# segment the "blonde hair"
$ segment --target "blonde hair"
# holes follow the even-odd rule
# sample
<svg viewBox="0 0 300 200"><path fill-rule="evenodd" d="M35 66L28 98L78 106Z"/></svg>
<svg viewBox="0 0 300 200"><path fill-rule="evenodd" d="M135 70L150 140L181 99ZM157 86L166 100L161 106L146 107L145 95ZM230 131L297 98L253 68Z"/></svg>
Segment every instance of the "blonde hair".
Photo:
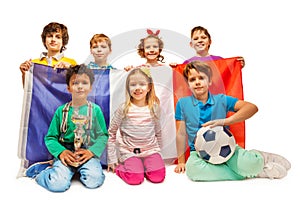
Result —
<svg viewBox="0 0 300 200"><path fill-rule="evenodd" d="M111 45L112 45L111 41L109 37L102 33L100 34L96 34L91 38L90 43L90 48L92 48L93 44L100 42L106 42L109 47L110 51L111 49Z"/></svg>
<svg viewBox="0 0 300 200"><path fill-rule="evenodd" d="M156 95L152 77L151 78L150 69L147 67L138 67L140 68L135 68L130 71L127 77L126 82L125 94L126 98L123 111L124 117L126 117L130 106L132 101L132 96L130 95L129 84L130 77L135 74L140 74L144 76L147 80L149 89L150 89L146 96L146 102L150 111L151 115L156 118L159 118L160 113L159 109L160 101L158 97Z"/></svg>

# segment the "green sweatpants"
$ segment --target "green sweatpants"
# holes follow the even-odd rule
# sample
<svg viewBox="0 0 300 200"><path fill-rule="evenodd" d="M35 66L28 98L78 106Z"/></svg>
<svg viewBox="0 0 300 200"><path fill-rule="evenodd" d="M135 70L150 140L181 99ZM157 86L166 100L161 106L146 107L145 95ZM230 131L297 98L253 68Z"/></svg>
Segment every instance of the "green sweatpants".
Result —
<svg viewBox="0 0 300 200"><path fill-rule="evenodd" d="M236 146L235 152L231 158L227 162L220 164L212 164L206 161L199 157L198 153L195 151L191 151L190 155L186 163L186 173L189 178L194 181L212 181L235 180L242 180L248 178L254 177L261 172L264 166L264 160L261 154L254 150L246 150L240 147L241 146Z"/></svg>

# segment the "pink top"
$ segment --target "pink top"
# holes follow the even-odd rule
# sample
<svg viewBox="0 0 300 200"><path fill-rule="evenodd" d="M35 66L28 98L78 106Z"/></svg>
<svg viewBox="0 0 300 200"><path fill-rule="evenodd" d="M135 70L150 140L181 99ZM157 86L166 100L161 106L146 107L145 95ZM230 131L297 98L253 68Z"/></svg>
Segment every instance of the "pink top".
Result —
<svg viewBox="0 0 300 200"><path fill-rule="evenodd" d="M189 59L184 61L183 64L185 64L189 63L193 61L197 61L196 60L205 62L206 61L212 61L220 59L222 59L222 57L213 55L210 55L205 57L195 56Z"/></svg>
<svg viewBox="0 0 300 200"><path fill-rule="evenodd" d="M109 134L108 145L108 164L117 163L119 157L119 162L124 162L128 158L133 157L131 156L144 157L156 153L160 153L161 141L161 133L160 120L152 116L148 107L149 106L139 107L132 104L130 105L127 115L124 119L123 116L123 110L124 104L122 104L115 112L113 117L110 123L110 126L108 130ZM133 152L135 148L140 148L140 153L136 154ZM118 130L120 131L118 135Z"/></svg>

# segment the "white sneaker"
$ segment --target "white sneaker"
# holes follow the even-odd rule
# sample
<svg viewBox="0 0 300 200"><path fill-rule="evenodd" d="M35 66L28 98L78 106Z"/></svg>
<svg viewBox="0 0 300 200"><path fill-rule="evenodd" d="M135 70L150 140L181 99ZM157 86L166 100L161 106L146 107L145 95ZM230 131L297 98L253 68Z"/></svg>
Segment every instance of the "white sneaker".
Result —
<svg viewBox="0 0 300 200"><path fill-rule="evenodd" d="M264 167L262 172L257 175L256 177L259 178L265 178L276 179L280 179L286 176L287 175L287 171L285 167L284 167L278 163L274 162L268 162Z"/></svg>
<svg viewBox="0 0 300 200"><path fill-rule="evenodd" d="M265 165L270 162L278 163L279 164L283 166L287 170L289 170L291 168L291 164L287 159L280 155L272 153L271 153L255 150L262 154L263 158L264 156Z"/></svg>

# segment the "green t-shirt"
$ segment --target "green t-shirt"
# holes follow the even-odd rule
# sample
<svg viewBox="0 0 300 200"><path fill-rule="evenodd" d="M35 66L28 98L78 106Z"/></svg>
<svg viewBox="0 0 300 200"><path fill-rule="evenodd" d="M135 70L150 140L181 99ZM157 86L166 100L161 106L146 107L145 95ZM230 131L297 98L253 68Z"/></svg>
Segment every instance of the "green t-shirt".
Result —
<svg viewBox="0 0 300 200"><path fill-rule="evenodd" d="M60 128L62 121L64 104L57 109L51 122L48 131L47 135L45 137L45 143L48 150L56 159L64 150L68 149L65 144L69 143L71 145L74 141L74 131L76 128L75 124L71 120L72 115L74 108L70 106L67 119L67 129L63 136L63 142L60 142L60 138L62 135ZM108 134L104 117L101 108L97 105L91 102L92 108L92 127L90 131L90 141L87 148L89 150L97 157L99 158L103 152L106 146L108 138ZM79 115L86 115L88 108L88 104L79 107ZM86 129L86 126L83 128Z"/></svg>

